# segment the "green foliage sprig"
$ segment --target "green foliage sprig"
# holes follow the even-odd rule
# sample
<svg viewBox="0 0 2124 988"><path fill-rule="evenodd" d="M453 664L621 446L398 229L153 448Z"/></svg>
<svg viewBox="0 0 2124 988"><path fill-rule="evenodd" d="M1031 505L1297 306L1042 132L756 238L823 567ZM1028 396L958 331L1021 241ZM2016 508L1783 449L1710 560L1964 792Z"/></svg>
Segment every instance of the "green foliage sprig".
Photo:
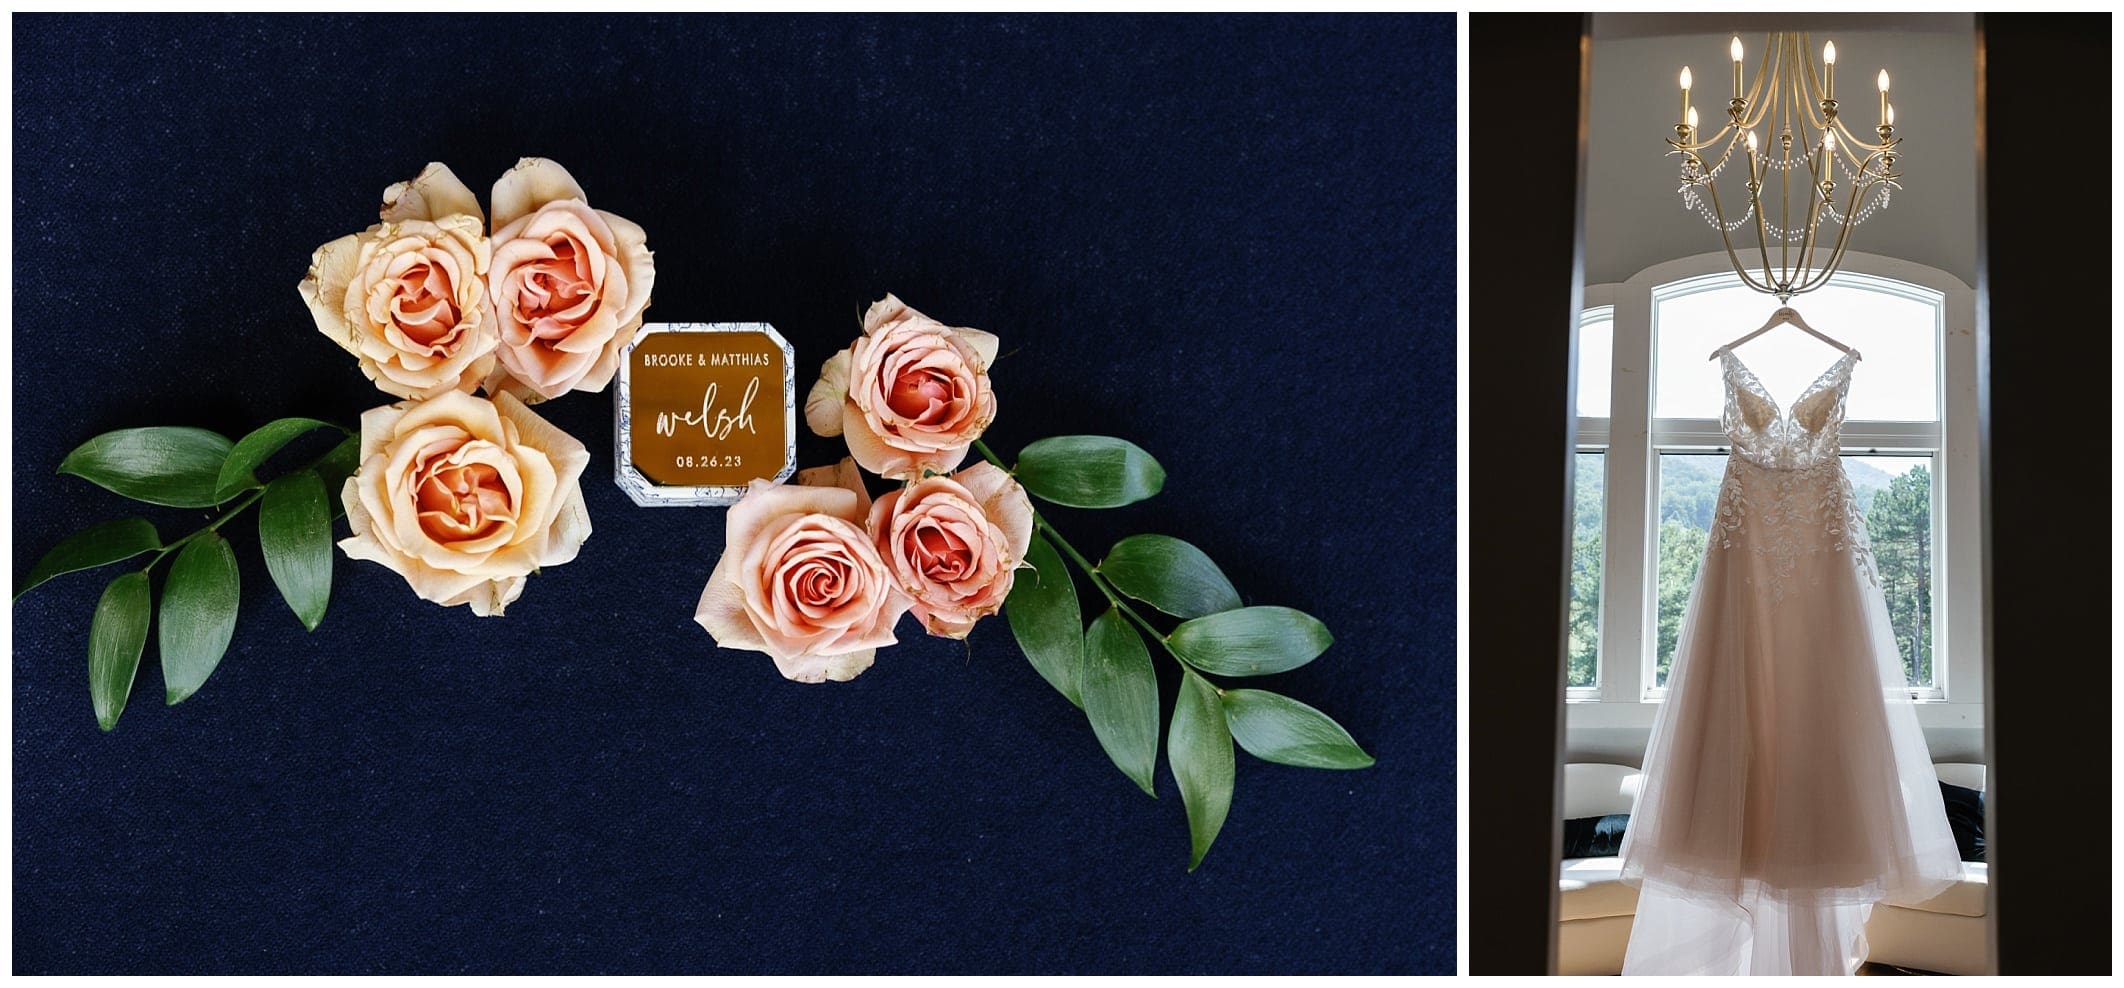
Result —
<svg viewBox="0 0 2124 988"><path fill-rule="evenodd" d="M153 616L168 705L195 694L216 668L233 636L241 594L237 557L220 529L254 504L258 505L259 542L269 575L304 628L314 631L325 614L331 589L333 522L345 512L335 493L356 468L360 438L349 429L314 419L284 418L268 423L235 442L209 430L185 427L130 428L102 434L77 447L57 468L138 502L180 508L220 508L215 517L198 530L165 544L153 522L129 517L90 527L58 543L17 583L15 599L55 577L105 566L153 553L142 568L117 576L106 588L90 621L88 655L90 694L100 728L114 728L132 690ZM255 472L297 437L318 429L337 429L345 438L319 458L262 483ZM158 611L151 584L152 571L166 558L170 559Z"/></svg>
<svg viewBox="0 0 2124 988"><path fill-rule="evenodd" d="M1169 765L1189 818L1192 849L1189 870L1197 868L1226 820L1235 785L1234 743L1262 760L1310 768L1351 769L1369 767L1374 761L1333 718L1301 702L1266 690L1224 688L1212 676L1242 678L1288 671L1316 659L1333 641L1325 625L1308 614L1282 606L1247 606L1215 563L1197 547L1171 536L1146 534L1124 538L1096 564L1069 543L1038 510L1026 561L1036 572L1017 580L1005 605L1006 618L1034 670L1083 711L1104 750L1123 773L1153 798L1161 722L1158 680L1148 641L1178 665L1182 680L1163 736ZM1015 466L1007 465L981 441L972 445L986 460L1010 472L1034 497L1071 508L1115 508L1146 499L1162 490L1165 472L1151 455L1128 441L1095 435L1042 439L1023 448ZM1073 563L1105 599L1106 608L1085 626L1069 565ZM1169 631L1144 615L1132 601L1178 620Z"/></svg>

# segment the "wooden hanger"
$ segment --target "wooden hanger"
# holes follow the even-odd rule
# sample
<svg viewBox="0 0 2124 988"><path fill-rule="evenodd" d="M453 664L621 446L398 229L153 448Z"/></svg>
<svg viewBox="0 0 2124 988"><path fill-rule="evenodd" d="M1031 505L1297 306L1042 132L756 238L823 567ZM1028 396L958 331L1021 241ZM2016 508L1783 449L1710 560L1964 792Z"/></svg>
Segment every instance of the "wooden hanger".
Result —
<svg viewBox="0 0 2124 988"><path fill-rule="evenodd" d="M1749 341L1780 325L1789 324L1800 329L1845 353L1853 355L1854 359L1863 359L1850 347L1808 325L1797 311L1788 305L1776 310L1761 327L1736 339L1711 353L1711 359L1717 359L1721 352L1732 349Z"/></svg>

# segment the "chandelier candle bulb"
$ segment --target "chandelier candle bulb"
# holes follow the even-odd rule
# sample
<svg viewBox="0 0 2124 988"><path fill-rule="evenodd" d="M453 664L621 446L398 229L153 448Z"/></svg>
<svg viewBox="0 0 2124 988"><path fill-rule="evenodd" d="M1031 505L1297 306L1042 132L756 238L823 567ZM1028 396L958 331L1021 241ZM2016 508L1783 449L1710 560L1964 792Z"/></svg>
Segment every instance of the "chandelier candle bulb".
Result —
<svg viewBox="0 0 2124 988"><path fill-rule="evenodd" d="M1826 41L1823 50L1824 72L1824 98L1834 100L1834 69L1836 58L1836 51L1833 41Z"/></svg>
<svg viewBox="0 0 2124 988"><path fill-rule="evenodd" d="M1880 96L1881 115L1882 125L1889 124L1889 109L1888 94L1890 86L1890 77L1884 68L1878 73L1877 84Z"/></svg>
<svg viewBox="0 0 2124 988"><path fill-rule="evenodd" d="M1686 123L1690 107L1689 92L1691 88L1692 76L1690 68L1684 65L1680 73L1679 80L1681 92L1681 114L1682 122Z"/></svg>
<svg viewBox="0 0 2124 988"><path fill-rule="evenodd" d="M1733 65L1733 90L1735 99L1740 99L1743 92L1743 63L1744 49L1741 41L1736 34L1732 40L1729 47Z"/></svg>

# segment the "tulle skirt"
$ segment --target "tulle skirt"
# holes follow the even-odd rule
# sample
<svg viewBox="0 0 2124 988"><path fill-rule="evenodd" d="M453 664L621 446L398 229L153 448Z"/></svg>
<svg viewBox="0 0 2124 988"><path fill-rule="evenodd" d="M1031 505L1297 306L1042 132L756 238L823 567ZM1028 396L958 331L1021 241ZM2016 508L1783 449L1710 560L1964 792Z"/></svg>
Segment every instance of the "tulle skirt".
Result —
<svg viewBox="0 0 2124 988"><path fill-rule="evenodd" d="M1961 877L1961 865L1925 743L1906 689L1900 657L1858 520L1839 509L1815 518L1757 517L1715 536L1697 576L1647 754L1642 789L1622 846L1623 878L1641 889L1623 973L1850 974L1865 957L1863 927L1872 904L1887 899L1921 902ZM1729 472L1726 483L1791 483L1793 478L1755 469Z"/></svg>

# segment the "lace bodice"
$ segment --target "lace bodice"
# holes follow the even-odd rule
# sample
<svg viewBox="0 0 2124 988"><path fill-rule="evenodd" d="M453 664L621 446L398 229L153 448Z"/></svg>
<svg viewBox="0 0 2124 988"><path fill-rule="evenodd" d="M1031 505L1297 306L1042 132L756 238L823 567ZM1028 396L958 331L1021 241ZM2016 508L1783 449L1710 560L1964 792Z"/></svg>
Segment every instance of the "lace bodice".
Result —
<svg viewBox="0 0 2124 988"><path fill-rule="evenodd" d="M1856 351L1845 354L1813 382L1783 414L1756 376L1728 349L1720 349L1727 392L1722 422L1732 447L1710 534L1710 552L1745 548L1768 564L1760 575L1773 603L1782 600L1801 559L1826 553L1846 555L1869 584L1878 585L1865 526L1840 458L1840 433Z"/></svg>
<svg viewBox="0 0 2124 988"><path fill-rule="evenodd" d="M1773 469L1795 469L1834 460L1838 453L1852 366L1859 358L1857 351L1849 351L1820 375L1784 414L1754 374L1726 347L1717 351L1723 365L1726 397L1721 422L1736 454L1756 464Z"/></svg>

